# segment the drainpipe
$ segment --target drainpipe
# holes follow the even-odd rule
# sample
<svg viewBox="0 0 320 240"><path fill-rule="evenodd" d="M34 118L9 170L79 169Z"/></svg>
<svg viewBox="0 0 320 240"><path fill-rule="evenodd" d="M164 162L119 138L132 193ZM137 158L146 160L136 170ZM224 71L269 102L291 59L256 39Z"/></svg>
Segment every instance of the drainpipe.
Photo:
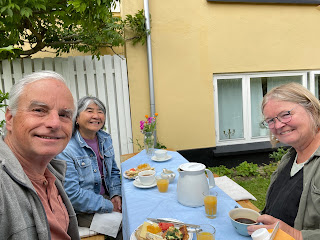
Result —
<svg viewBox="0 0 320 240"><path fill-rule="evenodd" d="M150 34L147 34L147 39L146 43L147 47L147 52L148 68L149 88L150 102L150 106L151 116L154 116L155 112L155 100L154 87L153 72L152 53L151 45L150 22L149 4L149 0L144 0L144 10L146 22L146 31ZM156 142L156 130L155 132L155 144Z"/></svg>

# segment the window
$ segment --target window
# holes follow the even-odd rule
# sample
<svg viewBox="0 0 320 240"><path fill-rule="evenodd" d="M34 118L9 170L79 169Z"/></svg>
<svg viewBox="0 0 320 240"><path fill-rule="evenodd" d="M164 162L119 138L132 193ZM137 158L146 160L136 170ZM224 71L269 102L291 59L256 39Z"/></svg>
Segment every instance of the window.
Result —
<svg viewBox="0 0 320 240"><path fill-rule="evenodd" d="M287 3L296 4L313 4L311 5L319 4L320 2L320 0L206 0L209 2L232 2L249 3L272 3L289 4Z"/></svg>
<svg viewBox="0 0 320 240"><path fill-rule="evenodd" d="M310 72L310 79L308 83L308 84L310 87L310 91L314 92L316 97L319 99L320 99L320 71L314 71Z"/></svg>
<svg viewBox="0 0 320 240"><path fill-rule="evenodd" d="M290 82L297 82L310 89L319 99L320 93L320 71L316 71L310 72L303 71L299 72L254 73L240 74L224 74L214 75L214 96L216 127L215 125L216 132L217 146L222 145L239 144L244 143L268 141L268 130L260 127L260 123L263 119L261 111L261 104L263 97L268 91L277 86ZM307 77L309 74L309 80Z"/></svg>

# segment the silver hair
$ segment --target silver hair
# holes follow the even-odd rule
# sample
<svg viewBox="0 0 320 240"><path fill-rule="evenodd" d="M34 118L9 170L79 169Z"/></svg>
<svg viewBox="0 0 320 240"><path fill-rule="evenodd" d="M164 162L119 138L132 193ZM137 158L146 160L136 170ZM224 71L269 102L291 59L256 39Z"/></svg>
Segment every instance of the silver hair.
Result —
<svg viewBox="0 0 320 240"><path fill-rule="evenodd" d="M9 102L8 107L10 110L12 115L15 116L16 113L18 109L19 99L23 92L25 87L29 84L40 80L49 79L55 79L60 81L66 85L67 87L65 79L59 74L53 71L38 71L40 72L35 72L22 78L22 79L14 84L11 89L9 95ZM76 105L74 100L74 104L75 110L73 114L73 122L74 122L76 115ZM4 126L4 134L6 134L6 129Z"/></svg>
<svg viewBox="0 0 320 240"><path fill-rule="evenodd" d="M103 112L106 117L106 108L102 101L96 97L90 96L85 96L78 100L77 109L77 113L75 119L76 120L80 114L82 112L86 110L91 103L95 103ZM73 133L80 127L76 124L74 124ZM105 121L104 123L101 129L103 129L105 125Z"/></svg>
<svg viewBox="0 0 320 240"><path fill-rule="evenodd" d="M25 87L29 84L39 80L48 79L55 79L60 81L66 84L66 83L63 77L59 74L55 72L51 71L39 71L41 72L36 72L31 74L24 77L13 85L9 94L9 102L8 107L12 113L13 117L15 115L18 108L19 99Z"/></svg>

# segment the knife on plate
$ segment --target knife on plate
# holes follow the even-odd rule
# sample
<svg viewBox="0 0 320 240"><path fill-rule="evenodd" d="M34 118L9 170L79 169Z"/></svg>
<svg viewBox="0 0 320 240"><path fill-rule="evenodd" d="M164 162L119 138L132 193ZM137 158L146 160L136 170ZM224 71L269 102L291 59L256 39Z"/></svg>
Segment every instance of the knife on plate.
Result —
<svg viewBox="0 0 320 240"><path fill-rule="evenodd" d="M279 228L279 226L280 222L278 221L273 231L272 232L272 233L269 240L273 240L274 239Z"/></svg>
<svg viewBox="0 0 320 240"><path fill-rule="evenodd" d="M162 219L147 218L147 220L148 220L155 223L163 222L168 223L172 223L172 224L180 226L185 225L186 227L195 228L200 228L200 226L198 225L193 224L189 224L185 223L172 220Z"/></svg>

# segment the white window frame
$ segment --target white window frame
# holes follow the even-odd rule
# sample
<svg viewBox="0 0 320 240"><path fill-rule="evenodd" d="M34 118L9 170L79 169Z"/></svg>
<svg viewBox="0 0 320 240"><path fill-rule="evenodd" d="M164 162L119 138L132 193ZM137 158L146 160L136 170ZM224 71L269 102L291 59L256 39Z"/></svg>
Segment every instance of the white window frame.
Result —
<svg viewBox="0 0 320 240"><path fill-rule="evenodd" d="M320 75L320 70L318 71L310 71L310 78L309 76L310 84L310 89L309 89L314 95L315 93L315 75Z"/></svg>
<svg viewBox="0 0 320 240"><path fill-rule="evenodd" d="M240 144L250 143L261 142L269 141L269 137L251 137L252 133L251 122L251 105L250 82L250 78L265 77L271 77L294 76L302 76L302 85L307 87L308 83L308 73L309 75L310 86L310 90L314 95L315 91L315 87L314 78L315 74L320 74L320 70L314 71L293 71L271 72L242 73L226 74L214 74L213 78L214 96L215 127L216 145L217 146ZM217 83L219 79L241 79L242 85L243 117L244 131L244 135L243 139L232 139L220 140L219 131L219 123L218 100L218 87Z"/></svg>
<svg viewBox="0 0 320 240"><path fill-rule="evenodd" d="M114 7L111 7L111 12L114 13L120 13L120 1L113 1L112 5L113 4L115 4Z"/></svg>

